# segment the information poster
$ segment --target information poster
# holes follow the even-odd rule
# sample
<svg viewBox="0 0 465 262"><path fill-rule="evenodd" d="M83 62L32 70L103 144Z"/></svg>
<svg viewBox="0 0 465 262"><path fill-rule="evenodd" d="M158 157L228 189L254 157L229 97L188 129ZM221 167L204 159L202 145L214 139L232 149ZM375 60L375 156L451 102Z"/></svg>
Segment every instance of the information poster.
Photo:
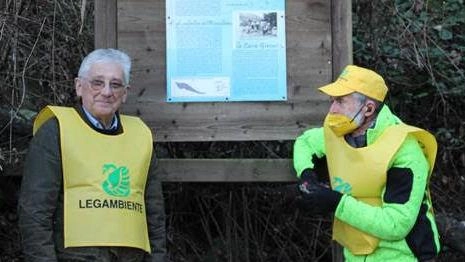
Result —
<svg viewBox="0 0 465 262"><path fill-rule="evenodd" d="M233 101L278 101L287 99L286 77L285 0L166 0L167 64L167 102Z"/></svg>

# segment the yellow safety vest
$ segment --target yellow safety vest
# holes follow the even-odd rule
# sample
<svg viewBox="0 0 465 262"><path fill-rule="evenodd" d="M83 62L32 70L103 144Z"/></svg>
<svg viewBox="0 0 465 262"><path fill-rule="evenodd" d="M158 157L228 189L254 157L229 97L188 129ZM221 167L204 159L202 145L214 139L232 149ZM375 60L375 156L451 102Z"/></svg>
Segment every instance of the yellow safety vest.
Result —
<svg viewBox="0 0 465 262"><path fill-rule="evenodd" d="M418 140L430 164L430 174L433 167L436 155L437 146L435 138L425 130L404 124L388 127L374 143L365 147L359 148L355 148L351 146L345 141L344 137L337 137L328 127L324 127L325 142L326 154L332 189L336 190L342 193L348 193L357 199L373 206L381 206L382 203L381 196L386 183L386 174L393 157L404 141L408 134L413 134ZM364 255L372 253L377 247L379 240L375 237L359 230L335 217L333 225L333 239L349 250L355 255Z"/></svg>
<svg viewBox="0 0 465 262"><path fill-rule="evenodd" d="M107 135L97 132L89 126L85 122L73 108L48 106L38 114L34 124L34 133L50 118L55 116L59 121L64 190L64 247L103 246L119 246L139 248L150 252L144 196L146 181L152 153L152 134L150 130L139 118L121 115L120 119L125 132L118 135Z"/></svg>

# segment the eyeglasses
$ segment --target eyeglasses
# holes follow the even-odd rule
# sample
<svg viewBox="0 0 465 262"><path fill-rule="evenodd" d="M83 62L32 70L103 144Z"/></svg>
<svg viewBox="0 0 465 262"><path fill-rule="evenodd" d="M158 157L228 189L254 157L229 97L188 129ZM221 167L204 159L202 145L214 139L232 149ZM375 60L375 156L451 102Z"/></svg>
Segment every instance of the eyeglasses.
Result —
<svg viewBox="0 0 465 262"><path fill-rule="evenodd" d="M99 91L105 88L106 85L106 81L97 79L92 79L94 80L87 80L90 84L90 86L93 90L98 91ZM126 86L126 85L116 81L109 81L109 83L108 84L112 91L116 93L119 92L123 91Z"/></svg>

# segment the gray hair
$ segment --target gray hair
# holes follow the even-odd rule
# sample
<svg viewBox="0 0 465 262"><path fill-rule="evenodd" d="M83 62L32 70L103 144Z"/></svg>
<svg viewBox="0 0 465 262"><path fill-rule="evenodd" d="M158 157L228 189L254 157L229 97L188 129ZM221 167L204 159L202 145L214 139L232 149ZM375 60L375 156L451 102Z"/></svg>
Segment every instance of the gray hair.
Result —
<svg viewBox="0 0 465 262"><path fill-rule="evenodd" d="M360 104L363 104L368 100L372 101L375 105L375 108L377 112L380 110L383 103L375 99L373 99L363 94L357 92L353 92L351 95L356 99L357 99Z"/></svg>
<svg viewBox="0 0 465 262"><path fill-rule="evenodd" d="M361 104L365 103L366 100L369 99L366 95L356 92L353 92L351 95Z"/></svg>
<svg viewBox="0 0 465 262"><path fill-rule="evenodd" d="M86 56L82 62L78 73L78 77L86 77L92 65L103 62L117 63L121 65L123 70L123 75L124 79L123 80L125 85L129 84L131 65L131 59L127 54L122 51L114 49L109 48L107 49L97 49L93 51Z"/></svg>

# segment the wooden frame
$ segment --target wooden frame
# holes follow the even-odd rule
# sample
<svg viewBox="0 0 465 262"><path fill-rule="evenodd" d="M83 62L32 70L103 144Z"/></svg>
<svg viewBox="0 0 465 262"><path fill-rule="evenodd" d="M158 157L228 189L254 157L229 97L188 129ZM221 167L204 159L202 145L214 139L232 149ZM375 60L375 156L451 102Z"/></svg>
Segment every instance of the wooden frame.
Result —
<svg viewBox="0 0 465 262"><path fill-rule="evenodd" d="M351 25L351 1L337 0L287 0L286 5L286 19L288 83L288 102L228 103L181 103L169 104L165 102L165 73L166 49L164 0L151 1L137 0L110 0L95 2L95 48L111 47L125 49L133 58L133 78L134 88L123 110L126 114L138 115L152 128L157 142L183 141L187 142L208 141L229 141L292 140L307 128L320 125L328 107L327 98L317 91L317 87L326 84L336 77L344 66L352 62ZM291 161L287 159L160 159L159 171L165 181L178 181L252 182L293 181L295 177Z"/></svg>

